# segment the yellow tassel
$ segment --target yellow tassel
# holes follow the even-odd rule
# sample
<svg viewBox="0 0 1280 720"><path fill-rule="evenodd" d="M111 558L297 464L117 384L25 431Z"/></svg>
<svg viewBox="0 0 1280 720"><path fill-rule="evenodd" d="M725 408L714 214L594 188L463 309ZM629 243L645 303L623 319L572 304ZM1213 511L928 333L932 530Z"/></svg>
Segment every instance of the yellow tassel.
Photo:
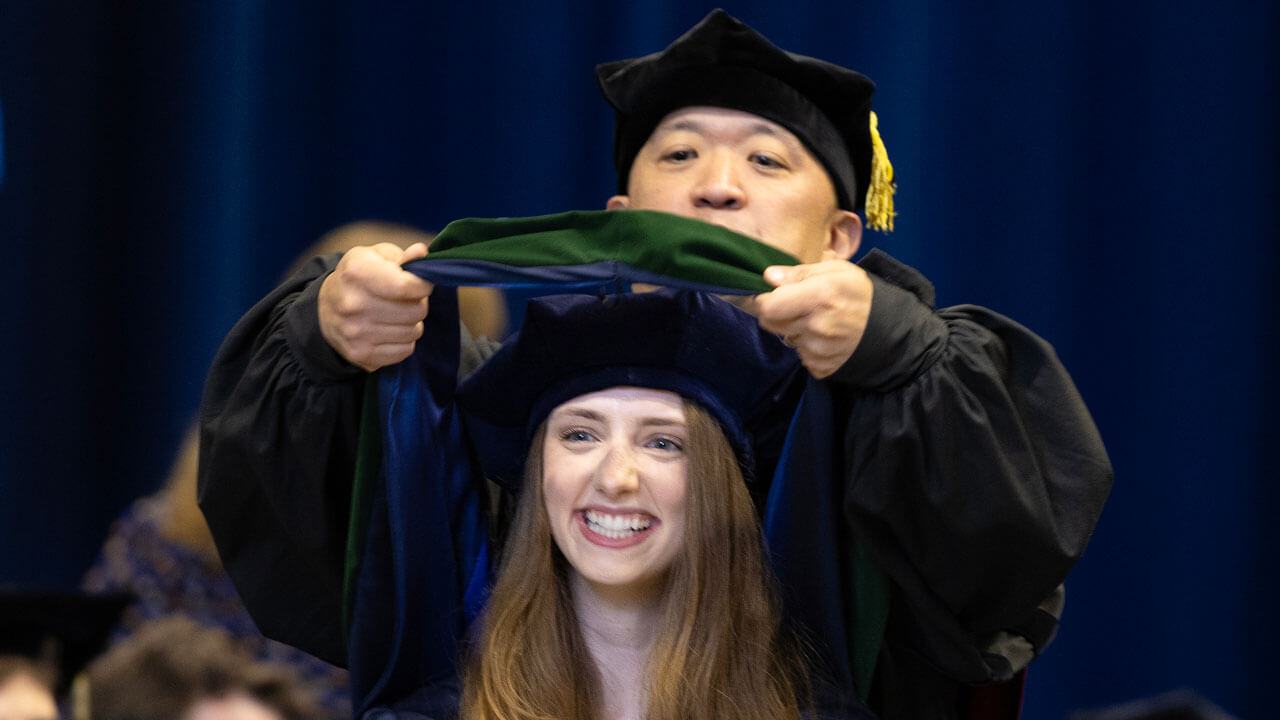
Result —
<svg viewBox="0 0 1280 720"><path fill-rule="evenodd" d="M886 148L878 130L878 119L876 113L872 111L869 118L869 126L873 152L871 168L871 177L866 197L865 208L868 226L872 230L891 232L894 226L895 213L893 196L896 191L893 168L888 157Z"/></svg>

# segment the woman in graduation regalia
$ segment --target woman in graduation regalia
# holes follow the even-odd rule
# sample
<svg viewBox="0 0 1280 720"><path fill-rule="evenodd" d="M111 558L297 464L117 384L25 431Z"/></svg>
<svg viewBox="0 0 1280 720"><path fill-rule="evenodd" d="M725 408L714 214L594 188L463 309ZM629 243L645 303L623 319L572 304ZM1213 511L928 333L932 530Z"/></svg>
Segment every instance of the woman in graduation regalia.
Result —
<svg viewBox="0 0 1280 720"><path fill-rule="evenodd" d="M355 563L348 570L350 660L359 707L431 717L451 714L461 697L466 717L630 717L647 707L652 717L793 717L816 698L838 717L865 714L852 686L811 670L833 666L812 630L836 630L781 611L770 561L766 559L757 503L781 515L796 498L786 480L769 482L807 376L795 353L743 311L702 290L750 293L762 267L784 259L779 252L718 227L653 213L575 213L524 220L459 222L442 231L429 257L408 267L438 284L422 345L408 361L379 374L376 399L367 403L364 471L357 485ZM596 293L536 299L528 306L522 331L457 388L459 354L454 283L595 287ZM603 439L618 439L603 411L579 408L562 420L565 407L620 388L668 396L680 417L668 427L645 428L618 452L632 460L621 469ZM501 551L486 526L482 475L516 492L515 520L500 521ZM645 641L624 660L594 653L601 626ZM544 481L564 476L565 458L586 469L568 505ZM661 269L630 251L638 237L661 236L669 246ZM677 464L688 477L687 492L666 492L666 506L651 491ZM698 241L724 247L716 264L675 249ZM624 290L639 279L688 289L637 295ZM834 539L804 530L815 545L834 547ZM795 527L769 516L769 523L794 537ZM610 479L631 469L634 488ZM830 479L814 478L809 488L829 488Z"/></svg>
<svg viewBox="0 0 1280 720"><path fill-rule="evenodd" d="M531 302L522 332L465 382L453 400L474 453L491 477L518 490L517 506L503 545L494 589L463 601L483 607L450 611L443 606L425 620L426 634L443 633L456 616L475 615L461 645L470 658L461 668L461 693L444 656L417 669L425 686L370 712L372 717L450 716L457 702L467 718L596 717L731 718L872 717L856 698L835 692L829 679L815 673L818 663L800 627L784 622L756 508L745 479L755 477L756 433L790 421L790 406L776 400L799 375L796 355L729 303L704 293L664 291L644 294L555 296ZM365 589L435 563L435 574L449 571L437 561L475 557L475 576L487 575L488 539L480 536L476 545L395 548L406 571L365 575ZM399 492L407 485L435 485L447 496L453 495L448 466L428 459L415 477L385 478L386 518L414 501ZM441 413L408 413L422 422L392 415L385 446L395 447L405 434L435 433L451 409L441 403ZM451 383L443 375L399 373L391 397L427 391L435 404ZM376 633L394 613L372 615L359 631ZM480 510L455 496L436 498L466 513ZM447 592L448 583L431 582L427 596ZM417 464L412 458L388 457L400 468ZM415 663L411 650L398 655L397 663ZM406 525L431 522L431 518L408 517ZM457 527L478 527L454 515ZM398 672L377 662L392 679ZM420 646L421 635L404 641Z"/></svg>

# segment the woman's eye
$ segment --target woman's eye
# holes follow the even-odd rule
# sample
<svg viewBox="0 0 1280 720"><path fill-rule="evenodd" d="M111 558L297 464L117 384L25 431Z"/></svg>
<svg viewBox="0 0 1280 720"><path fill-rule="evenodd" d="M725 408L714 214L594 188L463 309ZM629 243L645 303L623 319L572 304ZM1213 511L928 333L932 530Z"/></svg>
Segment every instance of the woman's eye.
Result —
<svg viewBox="0 0 1280 720"><path fill-rule="evenodd" d="M570 442L588 442L594 439L594 436L588 431L577 429L565 430L561 435L562 440Z"/></svg>
<svg viewBox="0 0 1280 720"><path fill-rule="evenodd" d="M649 447L660 450L669 451L680 451L683 449L681 444L673 438L663 437L658 437L649 440Z"/></svg>
<svg viewBox="0 0 1280 720"><path fill-rule="evenodd" d="M696 152L690 149L679 149L668 152L665 156L666 160L674 162L684 162L692 159L696 157Z"/></svg>

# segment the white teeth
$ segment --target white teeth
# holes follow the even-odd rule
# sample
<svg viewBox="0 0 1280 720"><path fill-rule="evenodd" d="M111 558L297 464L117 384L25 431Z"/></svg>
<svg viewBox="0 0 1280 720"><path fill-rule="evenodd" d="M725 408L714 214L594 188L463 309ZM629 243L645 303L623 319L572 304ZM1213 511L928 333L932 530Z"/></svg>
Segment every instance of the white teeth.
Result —
<svg viewBox="0 0 1280 720"><path fill-rule="evenodd" d="M637 514L627 515L614 515L588 510L583 514L592 531L613 539L619 539L647 529L651 524L651 519Z"/></svg>

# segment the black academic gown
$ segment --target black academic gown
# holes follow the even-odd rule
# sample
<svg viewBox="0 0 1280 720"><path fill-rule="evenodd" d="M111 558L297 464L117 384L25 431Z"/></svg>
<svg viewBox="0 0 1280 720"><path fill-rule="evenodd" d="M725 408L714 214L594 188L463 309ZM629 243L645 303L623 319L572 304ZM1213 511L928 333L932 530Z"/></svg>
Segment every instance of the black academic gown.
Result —
<svg viewBox="0 0 1280 720"><path fill-rule="evenodd" d="M951 717L963 714L964 686L1008 681L1054 635L1059 587L1086 545L1111 484L1111 469L1096 428L1051 347L1026 329L984 308L969 306L934 311L928 281L879 252L861 262L874 281L874 298L866 334L850 361L821 386L831 397L841 529L887 577L889 609L869 702L883 718ZM342 583L364 372L344 362L321 338L315 314L320 281L337 263L332 257L314 261L252 309L230 333L210 371L201 412L200 499L227 569L263 633L342 665L346 661ZM485 352L464 338L462 370L476 366Z"/></svg>

